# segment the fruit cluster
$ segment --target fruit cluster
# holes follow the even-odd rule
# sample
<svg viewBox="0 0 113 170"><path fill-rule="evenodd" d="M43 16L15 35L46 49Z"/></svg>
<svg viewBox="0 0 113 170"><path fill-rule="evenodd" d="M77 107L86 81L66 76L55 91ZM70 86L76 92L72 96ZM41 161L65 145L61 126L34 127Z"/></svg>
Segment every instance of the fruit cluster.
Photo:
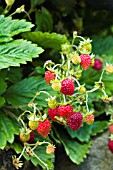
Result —
<svg viewBox="0 0 113 170"><path fill-rule="evenodd" d="M72 43L69 42L61 46L61 57L62 61L61 64L56 64L50 60L45 62L44 66L47 70L45 73L44 78L47 84L50 85L55 95L53 96L46 91L41 91L37 92L33 99L32 99L28 105L29 107L33 108L33 112L28 110L23 113L19 116L19 120L21 121L22 127L20 130L20 139L24 144L24 148L29 155L35 154L30 146L30 144L34 142L34 131L35 131L44 138L48 137L49 133L50 133L51 127L52 122L57 122L65 126L66 126L72 130L78 130L82 126L84 122L89 125L94 122L94 111L91 107L90 109L88 103L88 98L90 94L97 90L101 90L103 94L101 97L102 100L107 103L111 101L111 97L106 94L105 89L104 83L102 81L104 70L108 74L113 74L113 66L108 64L105 66L103 66L103 62L99 59L94 57L91 53L92 48L90 39L87 40L80 36L79 37L75 31L73 37ZM93 89L87 89L85 84L80 84L80 80L83 71L87 71L88 69L97 70L95 71L102 70L99 81L95 83ZM46 93L47 97L44 101L48 103L48 108L42 114L37 107L37 104L33 102L37 96L42 93ZM50 142L47 147L46 153L49 154L53 153L55 148ZM22 117L26 112L28 115L27 124L23 121ZM39 145L43 144L44 142L37 142L34 144L34 148ZM76 46L74 43L75 39L80 40ZM111 140L109 146L111 149ZM14 160L18 161L15 157Z"/></svg>

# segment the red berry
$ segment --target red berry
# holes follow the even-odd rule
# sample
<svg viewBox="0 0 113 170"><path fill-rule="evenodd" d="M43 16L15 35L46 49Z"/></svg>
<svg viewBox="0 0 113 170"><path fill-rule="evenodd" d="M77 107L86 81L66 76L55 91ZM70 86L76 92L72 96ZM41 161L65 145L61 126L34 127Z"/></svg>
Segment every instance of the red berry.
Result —
<svg viewBox="0 0 113 170"><path fill-rule="evenodd" d="M113 152L113 140L109 139L108 143L108 147L112 154Z"/></svg>
<svg viewBox="0 0 113 170"><path fill-rule="evenodd" d="M73 113L73 107L72 106L68 104L68 105L63 106L59 106L58 109L58 111L61 117L62 116L63 118L67 118L70 117Z"/></svg>
<svg viewBox="0 0 113 170"><path fill-rule="evenodd" d="M91 59L90 55L86 54L82 54L80 55L81 61L81 63L80 64L83 69L86 70L90 67L92 62Z"/></svg>
<svg viewBox="0 0 113 170"><path fill-rule="evenodd" d="M95 70L101 70L103 66L103 64L100 59L96 58L94 60L94 64L92 68Z"/></svg>
<svg viewBox="0 0 113 170"><path fill-rule="evenodd" d="M112 135L113 133L113 125L110 125L109 127L109 131Z"/></svg>
<svg viewBox="0 0 113 170"><path fill-rule="evenodd" d="M48 115L54 122L56 120L55 116L59 116L58 107L54 108L55 109L49 108L48 111Z"/></svg>
<svg viewBox="0 0 113 170"><path fill-rule="evenodd" d="M70 128L70 129L74 130L78 130L81 126L83 121L83 117L81 113L79 112L73 112L73 116L72 114L67 120L66 123Z"/></svg>
<svg viewBox="0 0 113 170"><path fill-rule="evenodd" d="M74 84L72 80L68 78L64 79L61 83L61 88L60 92L66 95L73 95L74 91Z"/></svg>
<svg viewBox="0 0 113 170"><path fill-rule="evenodd" d="M46 70L44 77L47 84L50 84L51 80L54 80L55 78L55 74L52 72L48 70L47 72Z"/></svg>
<svg viewBox="0 0 113 170"><path fill-rule="evenodd" d="M47 137L49 133L51 128L51 124L49 120L47 119L43 122L39 122L38 126L36 130L39 134L45 138Z"/></svg>
<svg viewBox="0 0 113 170"><path fill-rule="evenodd" d="M33 143L34 141L34 135L35 137L34 131L31 131L30 134L30 138L28 142L29 143Z"/></svg>
<svg viewBox="0 0 113 170"><path fill-rule="evenodd" d="M87 115L86 118L86 123L90 125L91 124L94 122L94 115L92 113L91 115Z"/></svg>

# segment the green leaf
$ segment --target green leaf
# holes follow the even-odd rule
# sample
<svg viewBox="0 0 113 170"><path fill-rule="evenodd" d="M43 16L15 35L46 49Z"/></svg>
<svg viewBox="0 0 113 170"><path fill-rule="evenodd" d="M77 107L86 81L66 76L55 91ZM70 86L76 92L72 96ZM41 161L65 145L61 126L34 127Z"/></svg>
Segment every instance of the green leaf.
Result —
<svg viewBox="0 0 113 170"><path fill-rule="evenodd" d="M3 78L0 77L0 95L4 93L5 92L7 87L7 83L5 82Z"/></svg>
<svg viewBox="0 0 113 170"><path fill-rule="evenodd" d="M41 10L36 11L35 15L36 19L37 28L36 31L41 31L45 32L50 31L51 32L53 28L53 22L52 17L50 13L46 8L42 7Z"/></svg>
<svg viewBox="0 0 113 170"><path fill-rule="evenodd" d="M83 144L81 144L75 140L70 138L63 130L62 128L58 128L57 130L57 134L59 138L63 145L66 152L66 153L69 157L73 163L79 164L84 161L84 158L86 158L86 154L89 152L89 148L91 143L90 142L85 144L81 143Z"/></svg>
<svg viewBox="0 0 113 170"><path fill-rule="evenodd" d="M0 107L2 107L4 105L5 101L4 97L0 96Z"/></svg>
<svg viewBox="0 0 113 170"><path fill-rule="evenodd" d="M6 135L5 135L4 131L0 130L0 140L1 140L0 144L0 148L3 149L4 149L7 143Z"/></svg>
<svg viewBox="0 0 113 170"><path fill-rule="evenodd" d="M44 0L31 0L31 7L32 9L35 8L36 5L40 5L46 1Z"/></svg>
<svg viewBox="0 0 113 170"><path fill-rule="evenodd" d="M102 132L107 128L108 128L108 122L106 121L96 121L91 125L87 125L85 122L84 124L80 129L76 131L77 130L71 130L71 129L66 127L66 129L68 133L71 137L72 138L76 138L82 142L88 142L91 138L91 136L93 136L97 134L97 133L101 133Z"/></svg>
<svg viewBox="0 0 113 170"><path fill-rule="evenodd" d="M61 48L61 44L66 43L67 41L67 39L65 35L58 34L56 33L52 33L44 32L44 33L40 31L36 32L33 32L23 33L22 36L27 39L37 44L45 49L48 48L53 48L59 50Z"/></svg>
<svg viewBox="0 0 113 170"><path fill-rule="evenodd" d="M108 121L95 121L91 126L91 136L95 136L97 133L101 133L102 132L106 129L107 129L109 125L108 126Z"/></svg>
<svg viewBox="0 0 113 170"><path fill-rule="evenodd" d="M39 57L37 56L44 51L43 50L41 47L38 47L34 44L30 44L32 43L25 40L19 39L21 40L16 40L8 43L0 44L0 69L7 68L11 66L20 66L20 64L26 64L26 61L32 61L32 57L33 58Z"/></svg>
<svg viewBox="0 0 113 170"><path fill-rule="evenodd" d="M14 142L14 136L15 134L19 134L19 125L16 123L15 123L14 119L12 122L12 119L11 119L4 113L0 111L0 128L1 126L0 131L1 138L0 147L2 149L4 149L5 145L6 147L7 142L12 143ZM16 124L16 129L15 127ZM14 125L13 123L14 121Z"/></svg>
<svg viewBox="0 0 113 170"><path fill-rule="evenodd" d="M22 32L30 31L30 30L34 25L32 23L28 22L25 21L27 20L21 19L23 20L16 19L12 19L12 17L5 17L4 15L0 15L0 43L4 42L8 42L8 41L12 40L12 36L16 35Z"/></svg>
<svg viewBox="0 0 113 170"><path fill-rule="evenodd" d="M52 92L52 90L50 86L46 84L45 80L43 79L45 78L33 77L29 77L31 78L27 78L19 82L18 82L14 85L8 88L8 89L4 95L7 102L12 105L15 106L22 106L27 105L36 94L37 91L45 91ZM37 106L41 109L43 108L41 107L47 107L47 102L44 100L49 97L47 96L49 95L43 94L42 93L38 96L37 97L35 102L39 103L38 104ZM22 107L21 109L23 109Z"/></svg>
<svg viewBox="0 0 113 170"><path fill-rule="evenodd" d="M96 54L101 55L99 56L103 55L107 55L106 56L102 56L107 60L109 60L111 58L113 63L112 55L113 53L113 36L109 36L104 38L100 37L95 37L97 36L93 37L92 46L93 46L92 50L93 48L93 53ZM110 57L108 57L109 55Z"/></svg>
<svg viewBox="0 0 113 170"><path fill-rule="evenodd" d="M86 124L84 124L80 129L76 131L77 130L71 130L70 128L66 127L67 132L68 132L72 139L73 138L77 138L82 142L88 142L90 139L91 130L91 126L90 126Z"/></svg>
<svg viewBox="0 0 113 170"><path fill-rule="evenodd" d="M8 81L8 82L15 83L21 80L22 76L23 76L22 73L22 68L18 67L11 67L7 69L4 69L0 70L0 74L2 78Z"/></svg>

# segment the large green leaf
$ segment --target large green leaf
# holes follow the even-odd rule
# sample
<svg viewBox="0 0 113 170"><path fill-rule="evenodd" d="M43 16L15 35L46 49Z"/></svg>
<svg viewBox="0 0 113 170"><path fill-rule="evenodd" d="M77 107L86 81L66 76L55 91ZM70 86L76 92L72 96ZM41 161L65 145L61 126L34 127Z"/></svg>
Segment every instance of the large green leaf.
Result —
<svg viewBox="0 0 113 170"><path fill-rule="evenodd" d="M44 48L53 48L59 50L61 46L61 44L67 42L67 40L66 36L59 34L55 33L51 33L45 32L44 33L40 31L36 32L33 32L23 33L22 36L27 39L35 43Z"/></svg>
<svg viewBox="0 0 113 170"><path fill-rule="evenodd" d="M74 139L72 139L68 136L66 132L64 132L62 128L58 128L57 131L57 135L62 143L65 149L67 155L68 155L72 162L77 163L75 164L79 164L84 161L84 158L86 158L86 155L89 151L90 143L85 143L83 144L82 142L82 144L78 142Z"/></svg>
<svg viewBox="0 0 113 170"><path fill-rule="evenodd" d="M14 142L14 135L17 134L15 135L19 134L19 127L18 123L17 123L13 120L8 117L5 113L0 111L0 128L1 126L0 131L0 135L1 139L0 146L1 149L4 149L7 143L7 142L12 143Z"/></svg>
<svg viewBox="0 0 113 170"><path fill-rule="evenodd" d="M37 27L36 31L40 31L47 32L47 31L51 32L53 28L53 22L52 17L50 13L46 8L42 7L41 10L36 11L35 15Z"/></svg>
<svg viewBox="0 0 113 170"><path fill-rule="evenodd" d="M34 25L29 22L25 22L27 21L23 19L22 20L16 19L12 19L12 17L5 17L4 15L0 15L0 43L4 42L8 42L8 41L12 40L12 36L16 35L22 32L30 31L30 30Z"/></svg>
<svg viewBox="0 0 113 170"><path fill-rule="evenodd" d="M109 58L112 58L112 62L113 60L113 59L112 57L108 57L108 56L112 56L113 52L113 36L109 36L104 38L100 37L93 37L92 46L93 44L93 53L95 54L102 55L106 55L106 57L104 56L106 60L109 60Z"/></svg>
<svg viewBox="0 0 113 170"><path fill-rule="evenodd" d="M37 56L44 51L43 50L41 47L37 47L36 45L31 43L31 42L24 40L21 39L19 40L12 41L8 43L0 44L0 69L7 68L11 66L20 66L21 62L22 64L26 64L26 61L32 61L32 57L33 58L39 57Z"/></svg>
<svg viewBox="0 0 113 170"><path fill-rule="evenodd" d="M97 134L98 133L103 132L107 127L108 129L108 122L106 121L96 121L91 125L84 124L83 127L82 126L79 130L75 131L77 130L71 130L70 128L66 128L67 131L71 137L72 138L76 138L80 140L82 142L88 142L91 138L91 136L93 136Z"/></svg>
<svg viewBox="0 0 113 170"><path fill-rule="evenodd" d="M6 92L4 96L5 96L6 101L10 104L14 106L22 106L27 105L30 101L36 94L37 91L43 91L41 90L45 91L52 92L51 87L48 85L46 83L44 79L45 78L35 77L29 77L31 78L27 78L19 82L18 82L14 85L9 88ZM47 106L47 102L44 100L49 97L45 94L43 94L41 93L38 97L37 95L36 102L38 103L38 107L41 109L43 108L41 107L45 107Z"/></svg>
<svg viewBox="0 0 113 170"><path fill-rule="evenodd" d="M5 92L7 87L7 83L5 82L3 78L0 77L0 95L4 93Z"/></svg>

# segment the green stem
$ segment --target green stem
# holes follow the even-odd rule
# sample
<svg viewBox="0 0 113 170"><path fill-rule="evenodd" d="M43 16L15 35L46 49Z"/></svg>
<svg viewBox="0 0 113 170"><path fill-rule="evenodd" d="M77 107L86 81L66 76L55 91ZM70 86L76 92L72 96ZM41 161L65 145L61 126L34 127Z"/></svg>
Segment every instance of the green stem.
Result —
<svg viewBox="0 0 113 170"><path fill-rule="evenodd" d="M106 96L107 96L106 92L102 89L102 91L105 97Z"/></svg>
<svg viewBox="0 0 113 170"><path fill-rule="evenodd" d="M71 79L75 80L79 88L81 86L78 80L74 77Z"/></svg>
<svg viewBox="0 0 113 170"><path fill-rule="evenodd" d="M99 82L103 81L102 80L102 79L105 69L103 69L100 77Z"/></svg>
<svg viewBox="0 0 113 170"><path fill-rule="evenodd" d="M90 93L95 91L99 89L101 87L96 87L91 90L87 91L87 93Z"/></svg>
<svg viewBox="0 0 113 170"><path fill-rule="evenodd" d="M44 162L33 152L34 156L45 166L47 170L49 170L48 165Z"/></svg>
<svg viewBox="0 0 113 170"><path fill-rule="evenodd" d="M64 104L66 104L66 98L64 94L63 93Z"/></svg>
<svg viewBox="0 0 113 170"><path fill-rule="evenodd" d="M88 101L88 94L86 92L86 104L87 112L89 112Z"/></svg>
<svg viewBox="0 0 113 170"><path fill-rule="evenodd" d="M18 158L19 161L25 151L26 148L25 145L19 157Z"/></svg>
<svg viewBox="0 0 113 170"><path fill-rule="evenodd" d="M50 98L51 96L48 92L44 91L40 91L40 93L42 93L47 94Z"/></svg>

